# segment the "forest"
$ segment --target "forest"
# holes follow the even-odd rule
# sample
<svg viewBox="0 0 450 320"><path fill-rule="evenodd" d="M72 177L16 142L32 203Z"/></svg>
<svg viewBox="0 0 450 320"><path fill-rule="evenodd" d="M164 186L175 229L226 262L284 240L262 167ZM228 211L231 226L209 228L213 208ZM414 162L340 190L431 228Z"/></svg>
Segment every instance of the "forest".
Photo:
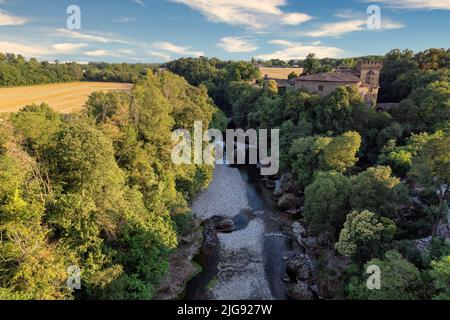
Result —
<svg viewBox="0 0 450 320"><path fill-rule="evenodd" d="M77 64L46 64L9 55L0 55L0 86L90 79L100 81L123 81L137 83L131 93L93 93L81 114L61 115L45 104L26 106L18 113L0 116L0 299L152 299L156 288L167 272L169 254L177 249L179 235L189 233L192 220L189 204L212 180L213 168L202 165L173 166L170 158L171 132L177 128L192 129L194 121L203 121L204 126L224 130L227 125L226 113L239 128L281 129L281 173L292 176L302 204L302 215L298 218L317 241L318 281L329 288L327 299L450 299L450 245L446 240L450 177L450 50L431 49L416 54L409 50L393 50L383 57L380 102L398 103L398 107L386 112L367 107L354 87L341 87L325 98L300 90L279 91L271 82L263 82L258 68L252 63L203 58L184 58L162 65L170 72L154 72L143 65L89 65L85 73ZM320 72L339 65L354 66L356 60L330 61L317 59L311 54L302 64L308 73ZM71 265L81 266L84 284L81 291L71 292L66 285L66 268ZM384 272L382 290L365 291L367 268L377 264ZM414 244L418 239L426 239L425 251Z"/></svg>
<svg viewBox="0 0 450 320"><path fill-rule="evenodd" d="M177 234L188 231L190 218L188 203L211 180L213 167L198 165L174 166L170 159L172 129L191 128L195 119L220 128L220 123L210 123L222 118L204 88L191 87L184 79L169 73L155 75L149 72L145 79L138 82L131 93L95 93L90 97L82 114L60 115L44 104L27 106L15 114L2 116L0 130L0 299L151 299L155 288L168 269L168 256L177 246ZM75 293L66 286L67 266L76 265L82 270L83 284L82 290Z"/></svg>
<svg viewBox="0 0 450 320"><path fill-rule="evenodd" d="M64 63L57 61L50 63L46 61L39 62L36 58L32 58L27 61L23 56L9 53L4 54L0 52L0 87L6 87L30 85L84 81L116 82L125 83L135 83L145 77L148 70L155 70L156 65L134 64L123 63L121 64L97 63L92 62L86 65L80 64L74 62Z"/></svg>
<svg viewBox="0 0 450 320"><path fill-rule="evenodd" d="M316 259L319 263L319 285L329 286L327 299L450 299L450 246L447 239L450 174L450 50L430 49L416 54L409 50L393 50L382 57L384 65L380 80L381 86L380 102L400 103L388 113L365 106L356 88L342 86L325 99L301 90L278 91L277 86L271 81L259 87L248 83L248 77L257 78L257 71L250 64L235 70L235 64L226 64L214 59L182 59L168 64L168 69L185 77L192 85L205 84L218 105L231 116L239 128L278 128L281 132L280 150L282 171L294 177L302 204L303 213L301 219L310 235L318 240ZM383 289L374 291L365 290L367 266L378 265L384 272ZM300 63L308 74L326 71L333 67L328 61L316 59L313 54ZM336 63L346 67L355 66L356 59L347 59ZM418 248L415 244L418 239L426 239L425 250ZM232 81L219 82L225 79L221 74L233 75ZM341 265L328 263L330 257L343 263Z"/></svg>

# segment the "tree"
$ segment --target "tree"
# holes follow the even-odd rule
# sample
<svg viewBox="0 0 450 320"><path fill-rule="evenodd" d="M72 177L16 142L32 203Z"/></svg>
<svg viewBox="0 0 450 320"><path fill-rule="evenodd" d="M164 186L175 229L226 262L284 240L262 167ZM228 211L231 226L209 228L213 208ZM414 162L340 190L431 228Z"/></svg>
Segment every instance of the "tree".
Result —
<svg viewBox="0 0 450 320"><path fill-rule="evenodd" d="M355 211L348 215L345 223L340 235L339 240L336 244L336 248L340 254L351 257L356 256L363 259L370 258L377 254L382 246L393 239L396 229L395 223L386 218L377 216L378 215L366 210L361 212Z"/></svg>
<svg viewBox="0 0 450 320"><path fill-rule="evenodd" d="M323 153L326 147L332 140L332 138L320 137L307 137L298 139L293 142L289 152L290 161L292 170L296 176L299 186L303 191L311 182L312 184L314 173L320 169L319 162L320 157Z"/></svg>
<svg viewBox="0 0 450 320"><path fill-rule="evenodd" d="M412 166L409 177L415 180L432 192L437 192L439 200L438 207L432 208L434 225L433 233L436 234L438 226L441 220L446 218L448 208L447 203L449 195L450 183L450 136L444 136L442 133L435 136L430 140L428 142L413 160Z"/></svg>
<svg viewBox="0 0 450 320"><path fill-rule="evenodd" d="M303 61L304 73L305 75L312 74L317 73L317 72L321 65L320 64L319 60L317 59L316 58L315 54L311 53L309 54L308 54L306 59Z"/></svg>
<svg viewBox="0 0 450 320"><path fill-rule="evenodd" d="M345 220L345 217L349 209L350 180L340 173L333 171L328 172L319 172L316 177L314 182L306 188L305 195L305 208L304 213L306 223L310 232L315 235L321 234L327 232L333 237L339 232Z"/></svg>
<svg viewBox="0 0 450 320"><path fill-rule="evenodd" d="M125 97L117 92L93 92L89 97L86 103L85 108L87 115L95 119L96 123L105 123L113 117L119 110L121 104Z"/></svg>
<svg viewBox="0 0 450 320"><path fill-rule="evenodd" d="M4 155L0 155L0 281L0 299L35 299L39 300L60 299L66 299L70 297L70 293L65 284L67 276L66 270L69 254L64 255L57 244L49 242L50 230L45 223L45 198L41 193L39 177L37 173L39 169L34 159L21 150L18 145L14 145L14 152L9 152Z"/></svg>
<svg viewBox="0 0 450 320"><path fill-rule="evenodd" d="M401 183L400 179L392 177L392 171L390 167L372 167L352 179L352 185L350 201L352 208L357 211L366 210L373 212L385 217L391 218L396 217L396 213L399 206L405 202L407 198L407 188Z"/></svg>
<svg viewBox="0 0 450 320"><path fill-rule="evenodd" d="M414 53L410 50L406 50L402 51L398 49L394 49L386 55L383 64L383 69L380 76L380 84L381 88L379 96L379 102L399 102L403 97L399 97L393 89L393 84L399 75L407 73L409 71L418 69L418 65L414 58Z"/></svg>
<svg viewBox="0 0 450 320"><path fill-rule="evenodd" d="M355 156L359 149L361 145L361 136L356 132L347 132L342 135L332 139L332 141L325 147L323 156L321 159L322 165L321 163L322 168L330 170L335 170L344 173L350 168L354 166L358 159Z"/></svg>
<svg viewBox="0 0 450 320"><path fill-rule="evenodd" d="M299 74L294 71L292 71L288 76L288 80L291 80L299 77Z"/></svg>
<svg viewBox="0 0 450 320"><path fill-rule="evenodd" d="M329 96L324 98L320 104L313 109L315 120L314 122L315 128L318 132L325 133L331 131L335 134L341 134L350 130L354 130L355 126L355 120L353 114L357 108L363 105L365 109L367 109L362 100L362 98L355 86L342 86L333 91Z"/></svg>
<svg viewBox="0 0 450 320"><path fill-rule="evenodd" d="M266 89L265 87L266 92L269 96L273 96L278 94L278 87L276 81L272 80L269 80L266 84Z"/></svg>
<svg viewBox="0 0 450 320"><path fill-rule="evenodd" d="M411 169L412 161L429 142L433 140L442 138L445 134L441 131L437 131L436 133L432 134L427 133L413 134L406 140L406 146L397 146L396 140L390 140L384 147L378 161L379 165L389 165L395 173L402 177L406 177Z"/></svg>
<svg viewBox="0 0 450 320"><path fill-rule="evenodd" d="M364 267L364 271L362 276L353 278L347 288L349 298L361 300L415 300L420 298L419 289L422 284L419 270L412 264L403 258L401 254L396 251L387 251L383 259L374 259L368 262ZM367 281L367 274L365 273L369 266L378 266L381 271L381 290L368 290L366 285Z"/></svg>
<svg viewBox="0 0 450 320"><path fill-rule="evenodd" d="M416 54L415 58L419 65L422 70L436 70L440 68L450 68L450 50L443 49L432 48Z"/></svg>
<svg viewBox="0 0 450 320"><path fill-rule="evenodd" d="M432 299L441 300L450 300L450 256L442 256L440 260L431 262L432 270L430 271L430 275L433 280L433 284L436 291L436 295Z"/></svg>

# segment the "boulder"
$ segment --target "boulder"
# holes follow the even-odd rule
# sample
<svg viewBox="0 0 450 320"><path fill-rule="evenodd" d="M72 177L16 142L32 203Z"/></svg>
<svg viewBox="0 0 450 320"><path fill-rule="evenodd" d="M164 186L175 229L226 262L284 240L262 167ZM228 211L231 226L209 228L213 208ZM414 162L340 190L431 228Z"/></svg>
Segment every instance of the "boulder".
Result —
<svg viewBox="0 0 450 320"><path fill-rule="evenodd" d="M297 221L292 224L292 232L293 232L295 236L300 236L305 237L307 234L306 230L302 224L299 222Z"/></svg>
<svg viewBox="0 0 450 320"><path fill-rule="evenodd" d="M318 245L317 238L313 237L309 237L307 238L302 238L302 243L306 248L310 249L317 248Z"/></svg>
<svg viewBox="0 0 450 320"><path fill-rule="evenodd" d="M292 277L296 277L297 276L297 272L306 264L308 264L308 258L303 254L297 254L289 261L287 267L287 271L288 275Z"/></svg>
<svg viewBox="0 0 450 320"><path fill-rule="evenodd" d="M233 220L229 219L225 219L217 223L216 229L218 232L225 233L230 233L234 231L235 229L235 225Z"/></svg>
<svg viewBox="0 0 450 320"><path fill-rule="evenodd" d="M299 208L294 208L296 209L292 209L286 210L286 213L290 214L288 215L296 216L302 213L302 210Z"/></svg>
<svg viewBox="0 0 450 320"><path fill-rule="evenodd" d="M306 281L311 280L312 276L313 276L312 271L311 265L309 263L305 263L297 270L296 279L298 281Z"/></svg>
<svg viewBox="0 0 450 320"><path fill-rule="evenodd" d="M287 294L288 294L289 299L296 300L314 300L314 296L306 282L299 282L288 286Z"/></svg>
<svg viewBox="0 0 450 320"><path fill-rule="evenodd" d="M279 199L277 205L278 209L282 210L283 211L290 210L294 210L298 208L300 204L300 199L293 194L289 193L286 193Z"/></svg>

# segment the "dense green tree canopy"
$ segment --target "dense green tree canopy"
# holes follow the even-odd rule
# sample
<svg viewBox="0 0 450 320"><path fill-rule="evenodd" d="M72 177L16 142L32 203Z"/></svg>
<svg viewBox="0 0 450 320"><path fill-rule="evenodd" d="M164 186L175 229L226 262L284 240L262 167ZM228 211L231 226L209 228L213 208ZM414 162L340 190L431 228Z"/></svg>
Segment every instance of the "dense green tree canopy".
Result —
<svg viewBox="0 0 450 320"><path fill-rule="evenodd" d="M318 173L313 183L306 188L305 195L305 208L304 212L306 224L308 225L308 229L311 233L316 235L327 232L333 237L339 232L344 222L349 209L350 179L335 171L329 172L322 172Z"/></svg>
<svg viewBox="0 0 450 320"><path fill-rule="evenodd" d="M402 255L396 251L390 251L385 254L384 259L375 259L371 260L366 264L363 272L364 276L352 280L348 287L349 295L351 299L376 300L415 300L420 298L419 289L422 284L419 270L412 264L402 257ZM367 275L365 272L369 266L378 266L381 271L381 290L368 290L366 285Z"/></svg>
<svg viewBox="0 0 450 320"><path fill-rule="evenodd" d="M396 228L395 223L386 218L377 216L378 215L366 210L361 212L354 211L348 215L345 223L340 235L339 240L336 244L336 248L340 254L351 257L356 255L363 258L371 258L376 254L382 245L392 240L394 236Z"/></svg>
<svg viewBox="0 0 450 320"><path fill-rule="evenodd" d="M404 185L402 185L400 179L393 177L390 167L372 167L352 179L352 187L350 201L351 205L354 210L367 210L389 218L392 218L396 216L399 206L405 203L407 191Z"/></svg>

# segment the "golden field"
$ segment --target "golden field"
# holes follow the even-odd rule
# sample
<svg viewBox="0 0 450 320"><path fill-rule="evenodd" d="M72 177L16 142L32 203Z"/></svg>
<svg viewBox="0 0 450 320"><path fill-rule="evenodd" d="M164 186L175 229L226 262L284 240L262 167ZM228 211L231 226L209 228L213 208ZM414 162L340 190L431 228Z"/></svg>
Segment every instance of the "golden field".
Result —
<svg viewBox="0 0 450 320"><path fill-rule="evenodd" d="M265 67L261 67L259 68L263 77L267 74L269 78L275 79L286 80L291 72L294 72L300 75L302 74L304 69L302 68L275 68Z"/></svg>
<svg viewBox="0 0 450 320"><path fill-rule="evenodd" d="M16 112L25 106L33 103L37 104L46 103L54 110L63 113L69 113L81 110L91 93L97 91L123 90L128 91L134 86L132 84L114 83L86 82L78 82L74 83L51 84L41 85L6 88L0 88L0 113L12 112Z"/></svg>

